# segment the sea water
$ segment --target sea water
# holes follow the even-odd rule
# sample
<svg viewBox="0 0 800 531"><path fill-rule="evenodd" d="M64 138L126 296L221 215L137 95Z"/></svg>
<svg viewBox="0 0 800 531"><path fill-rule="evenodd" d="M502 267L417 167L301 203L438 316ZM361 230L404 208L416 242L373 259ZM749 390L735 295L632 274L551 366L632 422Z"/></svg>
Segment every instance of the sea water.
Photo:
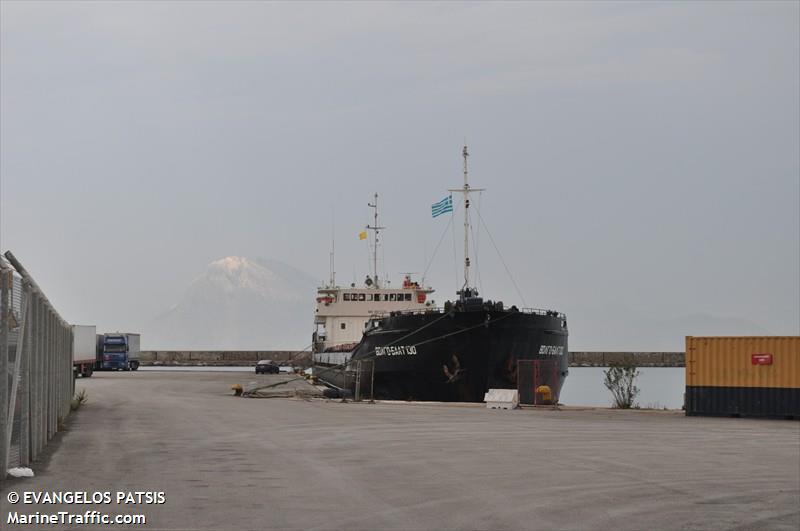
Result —
<svg viewBox="0 0 800 531"><path fill-rule="evenodd" d="M635 380L635 385L641 390L635 401L640 407L678 409L683 406L683 396L685 389L685 367L652 367L638 369L639 373ZM596 367L570 367L569 374L566 379L560 395L559 402L565 405L576 406L610 407L614 401L611 393L604 385L604 372L608 368Z"/></svg>

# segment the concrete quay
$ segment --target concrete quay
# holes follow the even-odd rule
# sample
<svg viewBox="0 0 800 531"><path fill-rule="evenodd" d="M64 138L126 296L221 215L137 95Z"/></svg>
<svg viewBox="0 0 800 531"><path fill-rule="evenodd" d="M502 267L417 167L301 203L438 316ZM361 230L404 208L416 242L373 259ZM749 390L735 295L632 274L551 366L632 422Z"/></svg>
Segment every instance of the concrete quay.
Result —
<svg viewBox="0 0 800 531"><path fill-rule="evenodd" d="M283 363L290 362L299 366L307 366L311 360L310 353L301 351L268 351L141 351L140 360L143 365L201 365L214 366L231 365L250 366L262 359L268 359ZM683 352L596 352L569 352L569 366L582 367L606 367L613 363L632 363L639 367L685 367L685 356Z"/></svg>
<svg viewBox="0 0 800 531"><path fill-rule="evenodd" d="M106 513L142 513L148 521L137 529L610 529L799 529L800 515L800 422L747 419L685 417L680 412L585 409L488 410L480 405L389 403L369 404L319 400L235 398L230 391L232 383L277 382L285 376L224 372L186 372L165 370L128 373L100 373L76 383L87 390L89 402L70 418L67 430L48 447L45 458L33 466L37 477L8 482L0 496L0 515L5 530L24 527L5 524L8 513L100 510ZM9 491L164 491L167 503L159 505L11 505L6 501Z"/></svg>

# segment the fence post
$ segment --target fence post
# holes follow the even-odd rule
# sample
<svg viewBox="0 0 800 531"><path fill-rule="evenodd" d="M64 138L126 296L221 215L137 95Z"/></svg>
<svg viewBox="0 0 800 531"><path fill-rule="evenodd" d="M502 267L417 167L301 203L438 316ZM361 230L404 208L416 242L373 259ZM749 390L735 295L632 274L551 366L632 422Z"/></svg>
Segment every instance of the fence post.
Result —
<svg viewBox="0 0 800 531"><path fill-rule="evenodd" d="M39 302L38 296L35 290L31 288L29 291L30 299L30 307L29 346L28 350L31 361L31 404L30 457L33 462L38 458L39 448L39 434L40 430L38 425L39 417L38 413L39 409L39 395L40 385L39 381L38 330Z"/></svg>
<svg viewBox="0 0 800 531"><path fill-rule="evenodd" d="M49 330L49 350L48 355L49 363L48 367L49 379L47 387L49 392L49 409L48 442L52 439L56 432L55 411L55 384L54 380L55 350L56 343L55 330L55 316L51 307L48 312Z"/></svg>
<svg viewBox="0 0 800 531"><path fill-rule="evenodd" d="M59 425L59 420L61 416L62 396L62 383L61 379L63 354L63 342L61 322L59 318L55 317L54 321L55 327L56 346L55 353L55 362L54 366L55 370L54 378L55 382L55 426L54 433L60 432Z"/></svg>
<svg viewBox="0 0 800 531"><path fill-rule="evenodd" d="M70 381L72 373L71 367L72 363L71 350L71 332L67 324L62 321L61 328L62 328L61 383L62 387L61 400L61 417L65 420L69 413L69 405L71 397L71 386Z"/></svg>
<svg viewBox="0 0 800 531"><path fill-rule="evenodd" d="M0 260L0 374L3 378L0 378L0 484L5 482L8 466L8 435L13 426L8 424L9 403L8 384L8 337L9 321L8 317L9 307L9 283L12 273Z"/></svg>
<svg viewBox="0 0 800 531"><path fill-rule="evenodd" d="M56 326L54 313L51 308L49 317L50 325L50 351L49 353L50 363L49 367L50 379L48 387L50 392L50 425L48 441L54 437L56 433L56 410L55 406L56 400L55 370L57 338L56 335Z"/></svg>
<svg viewBox="0 0 800 531"><path fill-rule="evenodd" d="M19 437L19 454L20 466L28 466L30 462L29 444L30 426L30 362L28 341L30 322L29 318L30 312L29 292L30 288L29 284L23 280L20 307L20 322L15 360L20 367L20 374L22 395L20 407Z"/></svg>
<svg viewBox="0 0 800 531"><path fill-rule="evenodd" d="M51 337L50 346L50 381L49 385L50 393L50 433L48 440L52 439L56 433L56 406L57 391L55 379L56 370L55 366L56 362L57 337L56 332L56 320L54 314L51 308L50 315L50 333Z"/></svg>
<svg viewBox="0 0 800 531"><path fill-rule="evenodd" d="M54 320L56 347L54 351L54 385L55 391L54 395L55 399L54 407L55 413L55 424L54 435L60 431L59 424L59 420L61 416L62 396L62 384L61 377L62 369L63 347L62 329L60 320L57 316Z"/></svg>
<svg viewBox="0 0 800 531"><path fill-rule="evenodd" d="M361 377L362 363L360 359L356 363L356 374L355 378L354 399L355 402L359 402L361 398L360 388L361 386Z"/></svg>
<svg viewBox="0 0 800 531"><path fill-rule="evenodd" d="M71 326L65 322L65 340L66 344L65 359L65 370L63 375L65 384L65 411L64 415L65 417L69 415L71 410L70 405L73 394L73 386L74 382L73 375L73 336Z"/></svg>
<svg viewBox="0 0 800 531"><path fill-rule="evenodd" d="M51 393L50 384L50 367L51 335L51 317L49 309L45 305L45 348L44 352L45 356L45 366L44 373L45 379L44 383L45 401L43 408L45 415L45 426L46 430L45 441L45 446L50 439L51 435L50 408Z"/></svg>
<svg viewBox="0 0 800 531"><path fill-rule="evenodd" d="M67 415L71 414L71 404L75 391L75 375L73 366L74 354L74 333L71 325L67 324L69 354L68 359L68 365L67 376L68 380L67 401Z"/></svg>
<svg viewBox="0 0 800 531"><path fill-rule="evenodd" d="M375 359L371 360L371 375L370 396L370 403L374 403L374 377L375 363Z"/></svg>
<svg viewBox="0 0 800 531"><path fill-rule="evenodd" d="M39 290L37 290L37 358L38 375L37 380L38 389L37 392L38 397L37 420L38 448L37 452L41 452L46 444L46 391L45 387L46 383L45 370L46 333L45 322L45 306Z"/></svg>
<svg viewBox="0 0 800 531"><path fill-rule="evenodd" d="M41 351L42 355L42 392L43 394L41 408L43 434L42 432L43 448L47 444L49 428L49 410L48 373L49 332L48 328L49 324L49 313L46 306L43 302L42 307L42 347Z"/></svg>
<svg viewBox="0 0 800 531"><path fill-rule="evenodd" d="M70 390L69 394L70 404L73 397L76 391L75 387L76 381L76 374L74 370L74 331L71 325L69 327L70 339L69 343L70 351L70 375L69 373L70 381Z"/></svg>
<svg viewBox="0 0 800 531"><path fill-rule="evenodd" d="M64 409L66 384L65 375L65 360L67 352L66 345L65 328L63 322L59 322L59 348L58 379L59 383L58 408L59 416L63 422L65 415Z"/></svg>
<svg viewBox="0 0 800 531"><path fill-rule="evenodd" d="M56 382L56 433L60 431L59 422L62 416L63 410L63 381L62 377L63 373L64 342L63 333L63 327L60 321L60 319L56 318L56 337L57 341L56 356L56 372L55 376Z"/></svg>

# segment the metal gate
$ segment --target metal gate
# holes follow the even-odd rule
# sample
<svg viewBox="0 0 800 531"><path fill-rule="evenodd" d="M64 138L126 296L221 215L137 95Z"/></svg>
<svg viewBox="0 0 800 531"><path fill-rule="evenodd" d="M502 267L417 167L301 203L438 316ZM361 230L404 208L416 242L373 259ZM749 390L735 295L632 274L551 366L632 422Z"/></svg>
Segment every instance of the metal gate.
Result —
<svg viewBox="0 0 800 531"><path fill-rule="evenodd" d="M352 369L354 381L353 397L355 402L367 400L371 402L374 401L374 360L358 360L354 362L351 362L348 368Z"/></svg>
<svg viewBox="0 0 800 531"><path fill-rule="evenodd" d="M534 405L557 404L560 391L559 366L559 359L518 360L518 387L520 404L527 405ZM547 391L542 386L549 388L549 400Z"/></svg>

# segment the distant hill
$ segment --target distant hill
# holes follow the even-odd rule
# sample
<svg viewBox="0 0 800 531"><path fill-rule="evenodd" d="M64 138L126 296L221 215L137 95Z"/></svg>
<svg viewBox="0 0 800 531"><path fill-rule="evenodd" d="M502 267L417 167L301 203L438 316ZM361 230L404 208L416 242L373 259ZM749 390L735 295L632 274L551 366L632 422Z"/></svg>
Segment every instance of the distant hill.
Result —
<svg viewBox="0 0 800 531"><path fill-rule="evenodd" d="M282 262L231 256L211 263L204 274L193 281L177 304L152 322L143 333L146 349L243 350L262 350L275 349L298 350L306 347L311 342L316 281L305 273Z"/></svg>

